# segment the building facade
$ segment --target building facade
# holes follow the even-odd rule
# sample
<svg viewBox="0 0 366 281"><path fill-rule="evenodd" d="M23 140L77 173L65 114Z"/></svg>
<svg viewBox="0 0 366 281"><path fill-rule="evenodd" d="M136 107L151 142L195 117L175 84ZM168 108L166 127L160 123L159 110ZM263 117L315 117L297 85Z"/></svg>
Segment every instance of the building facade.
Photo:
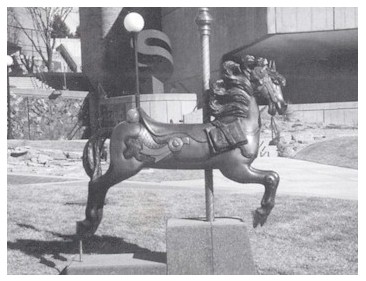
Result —
<svg viewBox="0 0 366 281"><path fill-rule="evenodd" d="M211 79L217 79L220 75L220 67L223 60L248 54L264 57L276 61L277 68L287 79L287 86L284 90L284 94L289 103L298 104L348 102L355 104L350 113L357 121L358 77L358 8L276 8L272 7L224 8L213 8L209 8L213 19L211 27L210 51L211 55ZM134 73L133 50L130 43L131 35L123 28L123 20L129 11L138 11L145 19L145 29L161 30L170 40L170 45L166 48L172 55L174 70L164 84L164 93L196 93L198 97L198 106L201 107L202 76L200 37L195 20L198 8L80 8L82 63L84 72L95 85L100 83L110 97L134 93ZM143 72L142 63L139 68ZM143 57L140 52L139 60ZM147 78L142 75L142 80Z"/></svg>

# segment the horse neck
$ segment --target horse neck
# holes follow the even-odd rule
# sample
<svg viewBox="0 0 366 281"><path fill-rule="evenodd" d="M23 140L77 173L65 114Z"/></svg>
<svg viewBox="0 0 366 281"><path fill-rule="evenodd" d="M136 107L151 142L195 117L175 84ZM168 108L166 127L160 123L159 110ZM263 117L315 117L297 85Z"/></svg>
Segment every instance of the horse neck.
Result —
<svg viewBox="0 0 366 281"><path fill-rule="evenodd" d="M244 118L243 121L245 128L245 130L250 131L254 131L258 129L259 127L259 120L260 116L259 109L256 99L254 96L249 96L248 113L247 118Z"/></svg>

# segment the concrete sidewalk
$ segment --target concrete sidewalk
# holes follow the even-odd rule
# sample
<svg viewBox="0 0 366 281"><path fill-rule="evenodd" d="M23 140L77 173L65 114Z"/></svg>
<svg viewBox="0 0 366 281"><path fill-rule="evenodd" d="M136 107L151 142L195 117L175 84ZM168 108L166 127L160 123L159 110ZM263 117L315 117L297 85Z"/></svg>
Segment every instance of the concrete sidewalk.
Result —
<svg viewBox="0 0 366 281"><path fill-rule="evenodd" d="M358 200L358 170L320 164L299 160L276 157L263 157L255 160L253 167L265 170L273 170L279 173L281 179L277 194L282 195L311 196L353 200ZM204 179L156 182L136 181L132 179L118 184L113 188L124 188L161 189L179 189L204 192ZM48 186L53 180L53 185L64 185L87 186L89 180L62 177L33 175L15 174L8 174L8 180L17 177L15 184L34 184ZM238 193L259 193L263 194L264 190L263 185L253 184L239 184L224 177L219 170L214 170L214 189L215 193L225 193L229 192ZM33 178L44 177L40 181Z"/></svg>
<svg viewBox="0 0 366 281"><path fill-rule="evenodd" d="M353 200L358 200L358 170L314 163L305 161L276 157L263 157L255 160L253 167L265 170L273 170L279 173L281 179L277 194L279 195L283 194L301 196L311 196L333 198ZM263 186L256 184L240 184L232 181L224 177L219 170L214 170L214 187L216 192L260 193L263 193ZM176 188L203 189L204 185L204 179L197 180L169 181L158 183L152 183L131 181L124 182L139 187Z"/></svg>

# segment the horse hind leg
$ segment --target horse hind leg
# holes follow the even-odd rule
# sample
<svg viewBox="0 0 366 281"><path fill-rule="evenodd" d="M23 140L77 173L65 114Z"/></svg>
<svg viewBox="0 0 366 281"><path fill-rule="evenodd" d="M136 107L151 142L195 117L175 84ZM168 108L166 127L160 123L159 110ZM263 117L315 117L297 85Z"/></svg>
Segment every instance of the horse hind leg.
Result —
<svg viewBox="0 0 366 281"><path fill-rule="evenodd" d="M268 216L273 208L275 204L275 200L276 192L279 182L279 175L273 171L269 171L259 170L252 167L246 163L239 165L230 165L230 169L221 169L221 173L228 178L240 183L256 183L261 184L265 187L265 191L261 201L261 207L257 208L253 213L253 228L257 227L260 223L261 227L266 221Z"/></svg>

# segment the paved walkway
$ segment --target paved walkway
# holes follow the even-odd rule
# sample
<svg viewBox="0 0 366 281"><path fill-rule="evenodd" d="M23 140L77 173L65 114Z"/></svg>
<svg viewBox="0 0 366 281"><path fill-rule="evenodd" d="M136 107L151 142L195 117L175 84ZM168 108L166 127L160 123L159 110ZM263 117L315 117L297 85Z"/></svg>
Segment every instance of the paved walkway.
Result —
<svg viewBox="0 0 366 281"><path fill-rule="evenodd" d="M8 173L7 176L7 181L8 185L16 185L37 184L44 184L54 182L66 182L80 181L80 179L66 177L55 176L41 175L23 174L17 173Z"/></svg>
<svg viewBox="0 0 366 281"><path fill-rule="evenodd" d="M358 170L319 164L305 161L283 158L279 158L264 157L256 159L253 166L259 169L270 170L274 170L278 172L281 178L277 194L282 195L311 196L343 199L354 200L358 200ZM136 181L128 180L115 186L121 187L152 189L170 189L203 190L204 188L204 179L197 180L165 181L160 183ZM263 186L255 184L240 184L232 181L224 177L219 170L214 170L214 188L216 193L226 192L245 193L263 193ZM59 177L45 176L42 180L40 176L9 174L8 176L9 184L42 184L46 185L50 182L57 182L57 184L62 184L87 185L88 180Z"/></svg>
<svg viewBox="0 0 366 281"><path fill-rule="evenodd" d="M358 170L320 164L305 161L276 157L263 157L255 160L253 167L266 170L274 170L279 173L281 179L277 194L324 197L353 200L358 200ZM239 184L228 179L223 176L219 170L214 170L214 187L216 192L226 192L263 193L263 186L255 184ZM158 183L145 183L128 181L138 186L146 185L164 188L185 188L194 189L203 188L204 184L204 179L199 180L169 181Z"/></svg>

